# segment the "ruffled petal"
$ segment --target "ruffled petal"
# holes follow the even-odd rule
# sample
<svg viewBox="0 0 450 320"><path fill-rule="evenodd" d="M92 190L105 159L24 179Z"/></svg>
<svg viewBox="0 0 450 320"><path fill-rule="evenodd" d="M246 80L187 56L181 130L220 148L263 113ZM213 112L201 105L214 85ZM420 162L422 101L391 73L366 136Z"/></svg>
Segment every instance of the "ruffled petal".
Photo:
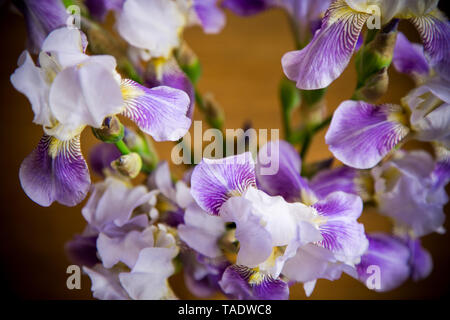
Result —
<svg viewBox="0 0 450 320"><path fill-rule="evenodd" d="M111 223L120 228L128 222L134 210L138 207L150 201L154 196L153 192L148 192L144 186L140 186L132 188L122 181L111 177L106 179L104 182L96 184L93 192L86 205L82 210L82 214L88 223L100 231L105 232Z"/></svg>
<svg viewBox="0 0 450 320"><path fill-rule="evenodd" d="M42 206L49 206L55 201L67 206L75 206L85 198L90 186L90 178L88 168L80 149L80 136L68 141L60 141L50 136L44 135L41 139L36 149L23 161L19 172L19 176L23 190L32 200Z"/></svg>
<svg viewBox="0 0 450 320"><path fill-rule="evenodd" d="M190 100L187 94L183 91L164 86L156 87L149 89L133 81L127 79L122 81L121 88L126 108L123 115L131 119L138 125L141 130L150 135L157 141L176 141L186 134L191 124L191 119L186 116L190 104Z"/></svg>
<svg viewBox="0 0 450 320"><path fill-rule="evenodd" d="M167 282L168 277L172 275L174 271L172 260L175 256L177 252L174 248L146 248L142 250L136 263L130 273L119 273L120 283L132 299L139 300L154 300L166 298L170 295L170 291Z"/></svg>
<svg viewBox="0 0 450 320"><path fill-rule="evenodd" d="M116 237L112 238L103 233L100 233L97 242L98 253L101 259L103 264L106 268L110 268L119 262L122 262L132 269L135 264L141 250L147 247L152 247L154 242L152 229L147 229L142 232L134 231L129 232L123 237Z"/></svg>
<svg viewBox="0 0 450 320"><path fill-rule="evenodd" d="M193 5L193 9L200 22L201 25L205 33L217 33L221 31L225 24L225 16L221 9L217 8L217 0L194 0Z"/></svg>
<svg viewBox="0 0 450 320"><path fill-rule="evenodd" d="M184 241L188 246L205 256L212 258L218 257L223 254L218 245L218 241L225 232L225 225L223 220L219 217L209 215L198 207L197 205L192 205L187 208L184 215L184 224L178 225L178 232L180 239Z"/></svg>
<svg viewBox="0 0 450 320"><path fill-rule="evenodd" d="M260 149L258 153L258 157L256 167L257 180L259 188L272 196L279 195L288 201L296 201L300 200L302 196L302 192L308 192L310 191L306 181L300 176L301 164L301 160L299 155L295 148L287 142L280 140L281 141L269 142Z"/></svg>
<svg viewBox="0 0 450 320"><path fill-rule="evenodd" d="M129 300L129 297L126 292L122 287L119 281L119 275L117 271L110 269L104 268L100 263L91 268L83 267L83 271L88 274L91 280L92 284L91 289L93 293L93 297L102 300Z"/></svg>
<svg viewBox="0 0 450 320"><path fill-rule="evenodd" d="M226 269L219 283L224 293L234 299L247 300L287 300L289 297L289 288L286 282L279 279L275 279L270 276L259 273L244 266L234 265Z"/></svg>
<svg viewBox="0 0 450 320"><path fill-rule="evenodd" d="M16 90L17 90L26 96L32 105L32 109L35 115L33 121L35 123L40 125L49 126L52 124L52 118L48 102L49 86L46 80L45 75L40 68L36 67L30 55L27 51L24 51L19 58L18 61L19 66L11 76L11 82Z"/></svg>
<svg viewBox="0 0 450 320"><path fill-rule="evenodd" d="M313 205L319 215L325 218L326 222L320 224L319 229L323 239L317 243L333 252L338 260L351 264L359 262L360 257L367 249L368 243L364 231L364 226L356 221L362 213L363 205L362 201L359 196L343 193L345 192L335 192L330 194L324 199Z"/></svg>
<svg viewBox="0 0 450 320"><path fill-rule="evenodd" d="M112 10L117 11L121 10L125 1L126 0L85 0L85 4L89 10L90 15L91 15L97 19L103 21L106 17L108 11Z"/></svg>
<svg viewBox="0 0 450 320"><path fill-rule="evenodd" d="M262 226L261 218L252 212L252 203L248 200L241 197L232 197L221 207L221 217L226 221L235 223L236 225L235 237L239 242L239 250L237 258L237 263L243 265L251 267L255 267L259 264L264 262L271 255L273 246L271 234Z"/></svg>
<svg viewBox="0 0 450 320"><path fill-rule="evenodd" d="M425 54L434 70L444 78L450 81L450 57L449 53L450 49L450 26L446 19L442 20L431 14L421 16L410 19L410 20L417 29L422 40Z"/></svg>
<svg viewBox="0 0 450 320"><path fill-rule="evenodd" d="M429 75L430 69L428 63L424 55L423 50L423 46L415 43L411 43L402 32L399 32L397 36L397 40L395 45L392 63L398 72L407 74L415 78L425 77Z"/></svg>
<svg viewBox="0 0 450 320"><path fill-rule="evenodd" d="M402 284L410 276L410 269L408 263L410 255L408 247L396 238L385 234L372 234L367 236L369 243L369 248L366 254L362 256L361 261L356 267L360 281L367 285L372 289L383 292L394 289Z"/></svg>
<svg viewBox="0 0 450 320"><path fill-rule="evenodd" d="M312 179L309 184L310 187L319 199L324 198L331 193L337 191L341 191L350 194L358 194L358 189L356 185L355 180L357 176L357 170L353 168L345 166L326 170L320 172L316 175Z"/></svg>
<svg viewBox="0 0 450 320"><path fill-rule="evenodd" d="M76 66L67 68L57 74L50 90L49 98L50 108L54 116L59 122L61 127L70 129L55 132L56 136L61 139L69 139L74 132L87 125L98 128L102 126L104 119L108 116L116 114L123 110L123 101L120 88L113 74L114 70L105 68L102 64L96 63L96 59L86 63L81 67Z"/></svg>
<svg viewBox="0 0 450 320"><path fill-rule="evenodd" d="M117 28L121 36L131 45L138 48L148 50L152 57L168 57L173 49L179 45L179 33L185 22L185 18L175 1L159 0L147 1L149 0L128 0L125 3L117 21Z"/></svg>
<svg viewBox="0 0 450 320"><path fill-rule="evenodd" d="M222 159L216 160L204 158L195 168L192 174L191 183L191 193L198 204L202 209L211 214L218 215L220 208L232 195L243 194L246 189L251 186L256 186L255 171L255 165L253 161L251 153L247 152L236 156L232 156Z"/></svg>
<svg viewBox="0 0 450 320"><path fill-rule="evenodd" d="M282 64L284 72L290 80L296 81L298 89L309 90L324 88L339 77L348 64L356 46L361 31L365 22L369 18L369 14L353 11L343 0L339 0L332 3L326 13L322 21L322 26L320 30L316 32L311 42L303 50L289 52L284 55L282 59Z"/></svg>
<svg viewBox="0 0 450 320"><path fill-rule="evenodd" d="M325 136L325 140L334 156L345 164L352 167L360 169L366 169L374 166L386 155L408 134L409 130L406 126L401 123L402 111L401 107L394 105L373 105L360 101L344 101L335 112L328 131Z"/></svg>

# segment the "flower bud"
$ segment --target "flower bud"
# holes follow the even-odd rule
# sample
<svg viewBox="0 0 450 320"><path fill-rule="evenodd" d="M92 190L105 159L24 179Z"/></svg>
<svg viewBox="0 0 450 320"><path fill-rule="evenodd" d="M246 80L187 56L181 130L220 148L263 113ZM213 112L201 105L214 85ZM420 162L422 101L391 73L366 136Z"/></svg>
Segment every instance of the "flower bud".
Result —
<svg viewBox="0 0 450 320"><path fill-rule="evenodd" d="M388 83L388 77L387 70L392 61L394 48L396 44L398 20L394 19L380 30L375 33L369 33L364 46L358 53L356 57L356 61L358 80L356 91L353 99L372 101L376 100L382 96L387 91Z"/></svg>
<svg viewBox="0 0 450 320"><path fill-rule="evenodd" d="M98 128L92 128L94 135L100 140L104 142L111 143L115 143L119 141L123 138L124 134L124 127L116 116L108 117L103 121L102 127Z"/></svg>
<svg viewBox="0 0 450 320"><path fill-rule="evenodd" d="M140 156L136 153L129 153L131 154L123 155L119 158L111 163L111 166L116 170L123 175L131 178L135 178L140 172L142 167L142 160Z"/></svg>
<svg viewBox="0 0 450 320"><path fill-rule="evenodd" d="M183 43L180 48L177 54L177 59L181 68L186 74L194 86L197 83L201 76L202 70L200 62L198 58L191 48L185 43Z"/></svg>
<svg viewBox="0 0 450 320"><path fill-rule="evenodd" d="M223 127L224 121L224 113L218 102L217 102L212 94L208 93L204 95L203 100L202 100L206 118L207 118L208 122L213 128L217 128L220 129Z"/></svg>

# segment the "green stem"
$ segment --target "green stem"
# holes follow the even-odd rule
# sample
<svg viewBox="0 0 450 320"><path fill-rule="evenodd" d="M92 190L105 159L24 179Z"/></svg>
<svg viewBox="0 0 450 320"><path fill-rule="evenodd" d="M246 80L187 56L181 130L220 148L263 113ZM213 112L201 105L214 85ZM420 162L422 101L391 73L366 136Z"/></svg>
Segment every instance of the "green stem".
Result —
<svg viewBox="0 0 450 320"><path fill-rule="evenodd" d="M309 129L304 129L306 130L302 145L302 147L300 153L301 158L303 159L305 158L311 144L313 136L330 124L332 117L332 115L330 115L320 123Z"/></svg>
<svg viewBox="0 0 450 320"><path fill-rule="evenodd" d="M124 155L130 154L131 152L123 140L121 140L117 142L116 141L115 145L120 152Z"/></svg>

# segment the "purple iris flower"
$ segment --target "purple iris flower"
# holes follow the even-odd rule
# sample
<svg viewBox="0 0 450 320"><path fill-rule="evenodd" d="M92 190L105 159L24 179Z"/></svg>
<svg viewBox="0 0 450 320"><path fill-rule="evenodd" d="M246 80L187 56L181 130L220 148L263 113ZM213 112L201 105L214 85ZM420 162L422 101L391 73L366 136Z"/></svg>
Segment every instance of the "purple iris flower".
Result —
<svg viewBox="0 0 450 320"><path fill-rule="evenodd" d="M444 78L448 79L450 75L449 56L450 28L448 22L438 14L436 8L438 1L432 0L407 1L399 2L387 0L368 1L350 0L338 0L332 2L325 14L320 30L316 32L312 40L304 49L286 53L281 60L284 72L289 79L295 81L298 88L305 90L325 88L341 75L348 64L355 50L357 42L364 25L369 18L373 16L373 7L374 5L380 10L382 26L394 18L402 18L407 16L411 22L418 30L424 45L425 54L431 66Z"/></svg>
<svg viewBox="0 0 450 320"><path fill-rule="evenodd" d="M187 115L190 103L188 95L183 91L165 86L160 86L149 89L129 79L122 79L116 71L116 60L111 56L89 56L85 54L86 43L81 32L74 29L63 28L53 31L42 44L42 51L39 57L39 67L35 65L29 53L25 51L19 59L19 66L11 77L12 85L30 100L35 115L34 122L43 126L45 133L37 147L23 162L19 174L21 184L26 194L39 205L48 206L56 201L68 206L74 206L84 199L90 187L90 178L87 166L80 149L80 134L87 125L96 128L101 127L105 118L117 114L127 117L136 123L140 129L158 141L176 141L186 133L192 121Z"/></svg>
<svg viewBox="0 0 450 320"><path fill-rule="evenodd" d="M372 168L396 146L407 137L423 141L439 141L448 145L450 138L449 128L450 124L450 96L449 83L445 79L433 77L421 86L411 91L402 101L401 106L390 104L376 105L360 101L344 101L335 112L326 136L325 140L334 156L348 166L360 169Z"/></svg>
<svg viewBox="0 0 450 320"><path fill-rule="evenodd" d="M439 172L435 171L436 165L434 160L429 154L424 151L413 151L409 152L401 151L397 151L391 160L372 170L372 175L375 181L375 200L378 206L380 213L393 219L397 228L408 230L417 237L423 236L432 232L442 232L445 215L442 209L448 200L445 190L445 185L439 183L438 175L449 176L448 168Z"/></svg>

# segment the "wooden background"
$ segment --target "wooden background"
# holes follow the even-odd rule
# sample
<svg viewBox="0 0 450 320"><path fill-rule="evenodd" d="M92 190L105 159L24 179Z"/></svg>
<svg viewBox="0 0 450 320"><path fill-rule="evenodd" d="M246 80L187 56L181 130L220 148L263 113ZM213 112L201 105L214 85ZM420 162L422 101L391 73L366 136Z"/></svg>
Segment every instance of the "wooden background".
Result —
<svg viewBox="0 0 450 320"><path fill-rule="evenodd" d="M69 208L56 204L44 209L30 201L20 188L18 173L21 162L35 147L42 133L42 129L32 123L33 114L27 99L12 88L9 78L16 67L16 61L25 46L26 33L23 19L3 6L0 15L0 28L2 36L0 72L1 120L1 160L0 269L4 294L29 299L91 299L90 282L87 276L83 276L82 289L69 291L66 287L66 269L69 264L63 249L64 243L83 230L85 224L80 211L83 204L73 208ZM185 34L185 38L200 58L204 71L199 86L202 92L212 92L226 112L226 128L240 128L246 120L250 120L256 129L281 128L277 89L282 73L280 59L285 52L293 49L293 43L285 16L281 11L274 10L249 18L242 18L227 14L227 25L220 35L206 35L198 28L190 28ZM434 262L434 270L429 278L418 283L409 281L397 290L382 294L370 291L358 282L345 275L338 281L319 280L311 299L397 299L436 298L445 294L449 286L450 255L448 250L449 236L433 234L424 238L424 244L431 252ZM352 63L340 79L332 84L326 98L329 112L335 109L341 101L349 99L355 87L355 71ZM414 85L409 79L396 73L391 68L391 86L383 101L396 103ZM364 212L361 220L369 231L389 230L389 221L373 212ZM315 137L307 160L323 159L331 155L324 142L325 131ZM195 298L186 291L181 275L176 275L170 280L179 298ZM88 129L82 137L82 152L87 156L90 148L97 142ZM161 143L157 145L161 159L169 159L173 143ZM296 285L291 288L291 299L305 299L302 286ZM413 39L417 39L417 33L403 22L400 27ZM196 112L195 119L202 119L201 115Z"/></svg>

